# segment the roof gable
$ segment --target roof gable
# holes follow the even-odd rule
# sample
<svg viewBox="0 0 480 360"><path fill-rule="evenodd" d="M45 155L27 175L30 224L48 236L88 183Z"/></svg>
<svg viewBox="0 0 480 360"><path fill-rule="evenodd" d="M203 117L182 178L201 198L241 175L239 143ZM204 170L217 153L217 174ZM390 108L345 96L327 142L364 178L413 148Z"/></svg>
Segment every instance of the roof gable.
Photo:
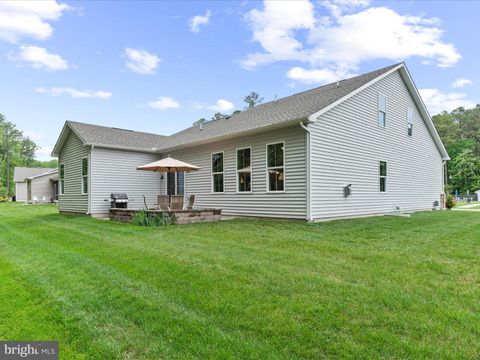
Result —
<svg viewBox="0 0 480 360"><path fill-rule="evenodd" d="M26 178L40 176L51 172L57 170L53 168L45 168L23 167L15 167L14 170L14 174L13 181L16 182L24 182Z"/></svg>
<svg viewBox="0 0 480 360"><path fill-rule="evenodd" d="M166 136L111 127L67 121L52 152L52 156L58 156L70 132L73 132L82 142L84 146L95 146L146 152L157 152L158 148Z"/></svg>

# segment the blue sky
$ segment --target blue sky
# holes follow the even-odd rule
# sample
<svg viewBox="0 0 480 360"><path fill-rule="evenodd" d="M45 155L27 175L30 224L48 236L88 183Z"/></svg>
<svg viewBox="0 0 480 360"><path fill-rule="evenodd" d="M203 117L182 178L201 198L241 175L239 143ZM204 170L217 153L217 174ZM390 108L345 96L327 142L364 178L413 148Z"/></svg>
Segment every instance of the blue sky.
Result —
<svg viewBox="0 0 480 360"><path fill-rule="evenodd" d="M480 103L480 60L476 37L480 30L478 19L480 2L416 1L392 2L334 0L311 2L231 2L101 1L0 2L0 95L0 111L42 147L38 153L38 159L47 160L65 119L169 135L183 129L201 117L209 118L217 111L228 113L244 107L243 96L254 90L268 101L364 72L400 61L406 62L431 113Z"/></svg>

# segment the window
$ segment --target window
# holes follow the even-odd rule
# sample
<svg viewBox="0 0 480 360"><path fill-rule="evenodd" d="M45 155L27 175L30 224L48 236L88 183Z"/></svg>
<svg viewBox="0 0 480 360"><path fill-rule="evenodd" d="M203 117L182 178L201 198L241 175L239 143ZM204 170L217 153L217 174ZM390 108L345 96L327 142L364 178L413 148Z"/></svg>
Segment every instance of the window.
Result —
<svg viewBox="0 0 480 360"><path fill-rule="evenodd" d="M216 193L220 193L224 192L224 177L223 156L223 152L221 152L212 154L212 192Z"/></svg>
<svg viewBox="0 0 480 360"><path fill-rule="evenodd" d="M82 167L81 171L82 179L81 178L82 184L82 194L87 194L88 192L88 159L89 158L85 157L81 159L82 163Z"/></svg>
<svg viewBox="0 0 480 360"><path fill-rule="evenodd" d="M379 93L378 104L378 125L383 128L387 127L386 126L386 106L387 98L384 96L380 94Z"/></svg>
<svg viewBox="0 0 480 360"><path fill-rule="evenodd" d="M251 148L237 149L237 192L251 192Z"/></svg>
<svg viewBox="0 0 480 360"><path fill-rule="evenodd" d="M387 163L384 161L380 161L379 166L379 191L382 192L386 192L387 180Z"/></svg>
<svg viewBox="0 0 480 360"><path fill-rule="evenodd" d="M267 145L267 190L272 192L279 191L284 191L284 142L280 143L272 144Z"/></svg>
<svg viewBox="0 0 480 360"><path fill-rule="evenodd" d="M64 195L64 183L65 167L63 163L61 163L59 167L59 195Z"/></svg>
<svg viewBox="0 0 480 360"><path fill-rule="evenodd" d="M412 136L413 132L413 127L414 113L413 109L409 108L407 110L407 132L408 136Z"/></svg>
<svg viewBox="0 0 480 360"><path fill-rule="evenodd" d="M166 172L167 186L167 195L184 195L184 172L168 172L167 174Z"/></svg>

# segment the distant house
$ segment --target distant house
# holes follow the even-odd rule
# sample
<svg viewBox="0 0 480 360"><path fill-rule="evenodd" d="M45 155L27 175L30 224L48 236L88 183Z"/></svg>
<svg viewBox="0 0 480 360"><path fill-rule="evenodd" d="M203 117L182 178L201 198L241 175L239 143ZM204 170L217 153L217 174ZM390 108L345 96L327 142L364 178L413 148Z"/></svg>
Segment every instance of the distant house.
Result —
<svg viewBox="0 0 480 360"><path fill-rule="evenodd" d="M402 63L262 104L227 118L191 127L170 136L164 136L66 121L52 154L59 157L59 211L103 216L108 215L110 192L125 192L130 197L129 207L142 208L144 194L148 203L154 204L157 194L196 194L196 207L223 208L223 214L304 219L310 220L391 213L399 209L411 211L431 209L435 200L440 202L444 181L444 164L449 158L415 85L405 65ZM137 171L135 167L169 156L202 167L198 172L162 174Z"/></svg>
<svg viewBox="0 0 480 360"><path fill-rule="evenodd" d="M58 191L57 192L58 178L58 169L44 168L14 167L14 173L15 191L16 201L25 202L32 202L36 201L51 202L56 200Z"/></svg>

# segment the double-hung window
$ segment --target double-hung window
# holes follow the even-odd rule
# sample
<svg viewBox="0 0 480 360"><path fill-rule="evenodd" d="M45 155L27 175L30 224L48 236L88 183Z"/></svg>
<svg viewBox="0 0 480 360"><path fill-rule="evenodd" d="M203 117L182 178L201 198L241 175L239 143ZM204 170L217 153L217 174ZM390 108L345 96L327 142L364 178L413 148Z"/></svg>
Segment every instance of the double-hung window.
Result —
<svg viewBox="0 0 480 360"><path fill-rule="evenodd" d="M64 191L65 187L64 184L65 170L65 166L62 162L59 166L59 195L64 195Z"/></svg>
<svg viewBox="0 0 480 360"><path fill-rule="evenodd" d="M271 192L280 191L284 191L285 185L284 153L284 149L285 145L283 141L282 143L268 144L267 147L267 191Z"/></svg>
<svg viewBox="0 0 480 360"><path fill-rule="evenodd" d="M384 128L386 127L387 101L387 100L386 96L379 94L378 99L378 126Z"/></svg>
<svg viewBox="0 0 480 360"><path fill-rule="evenodd" d="M237 149L237 192L251 192L251 148Z"/></svg>
<svg viewBox="0 0 480 360"><path fill-rule="evenodd" d="M387 186L387 162L383 161L380 161L379 164L379 191L383 193L386 192Z"/></svg>
<svg viewBox="0 0 480 360"><path fill-rule="evenodd" d="M223 152L219 152L211 155L212 183L212 192L217 193L224 193L224 175Z"/></svg>
<svg viewBox="0 0 480 360"><path fill-rule="evenodd" d="M88 157L85 157L81 159L81 178L82 194L87 194L88 192Z"/></svg>
<svg viewBox="0 0 480 360"><path fill-rule="evenodd" d="M407 111L407 134L408 136L412 136L413 132L414 111L410 108L408 108Z"/></svg>

